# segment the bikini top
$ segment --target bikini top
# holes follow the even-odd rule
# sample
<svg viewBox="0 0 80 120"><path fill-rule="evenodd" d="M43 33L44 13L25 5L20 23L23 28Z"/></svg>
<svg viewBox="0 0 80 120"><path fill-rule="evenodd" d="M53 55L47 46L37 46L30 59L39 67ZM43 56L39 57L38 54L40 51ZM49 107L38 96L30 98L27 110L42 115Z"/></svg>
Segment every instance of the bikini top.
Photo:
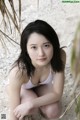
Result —
<svg viewBox="0 0 80 120"><path fill-rule="evenodd" d="M31 76L28 82L23 84L22 86L26 89L30 89L41 85L48 84L52 82L53 85L53 77L54 73L53 75L50 68L50 72L46 80L45 80L41 82L36 85L31 82Z"/></svg>

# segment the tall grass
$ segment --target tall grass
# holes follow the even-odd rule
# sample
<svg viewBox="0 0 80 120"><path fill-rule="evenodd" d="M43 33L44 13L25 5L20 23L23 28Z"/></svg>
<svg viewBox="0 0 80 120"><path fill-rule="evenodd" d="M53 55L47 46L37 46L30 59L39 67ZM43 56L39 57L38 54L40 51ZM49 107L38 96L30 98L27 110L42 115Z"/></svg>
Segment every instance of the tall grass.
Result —
<svg viewBox="0 0 80 120"><path fill-rule="evenodd" d="M5 37L8 41L12 41L18 44L18 43L11 38L9 36L6 31L8 31L9 30L12 35L13 26L12 28L12 24L13 25L15 29L15 31L16 29L20 36L21 21L21 0L18 0L19 7L18 5L19 12L18 10L18 12L16 12L15 4L14 6L15 1L11 0L6 0L8 1L4 0L0 0L0 15L2 19L0 19L1 20L0 23L0 41L4 47L5 41L4 42Z"/></svg>
<svg viewBox="0 0 80 120"><path fill-rule="evenodd" d="M80 120L80 88L79 89L77 93L76 90L77 92L77 87L80 87L80 26L80 22L78 25L78 28L77 28L73 43L73 45L71 55L71 68L73 76L74 81L74 85L72 90L71 95L75 95L73 94L77 95L79 96L75 99L76 106L75 111L78 118L78 120Z"/></svg>

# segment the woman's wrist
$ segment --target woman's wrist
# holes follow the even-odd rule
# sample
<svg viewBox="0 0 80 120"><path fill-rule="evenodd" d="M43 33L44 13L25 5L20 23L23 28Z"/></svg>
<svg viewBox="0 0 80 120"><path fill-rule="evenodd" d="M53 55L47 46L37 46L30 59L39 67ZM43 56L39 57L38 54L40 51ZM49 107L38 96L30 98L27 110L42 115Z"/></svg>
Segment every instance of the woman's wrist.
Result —
<svg viewBox="0 0 80 120"><path fill-rule="evenodd" d="M32 100L28 101L29 102L25 105L29 105L30 109L33 109L34 107L34 102Z"/></svg>
<svg viewBox="0 0 80 120"><path fill-rule="evenodd" d="M30 104L31 102L30 106L31 104L31 108L35 108L34 100L31 100Z"/></svg>

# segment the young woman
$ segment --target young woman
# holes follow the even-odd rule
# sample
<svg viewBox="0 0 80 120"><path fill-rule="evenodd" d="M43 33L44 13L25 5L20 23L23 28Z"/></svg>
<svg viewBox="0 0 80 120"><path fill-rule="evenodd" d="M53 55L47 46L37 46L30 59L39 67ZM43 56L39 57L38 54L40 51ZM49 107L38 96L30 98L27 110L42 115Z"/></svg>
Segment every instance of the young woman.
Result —
<svg viewBox="0 0 80 120"><path fill-rule="evenodd" d="M61 112L61 105L60 101L62 96L64 84L64 68L66 59L66 55L63 49L61 48L60 47L59 40L56 33L52 27L47 23L44 21L40 20L36 20L36 21L29 23L23 31L21 37L21 42L20 44L21 48L21 52L19 57L12 68L8 77L9 77L9 84L8 89L10 101L10 120L23 120L24 116L28 115L32 115L37 113L39 110L46 118L51 119L57 118L60 116Z"/></svg>

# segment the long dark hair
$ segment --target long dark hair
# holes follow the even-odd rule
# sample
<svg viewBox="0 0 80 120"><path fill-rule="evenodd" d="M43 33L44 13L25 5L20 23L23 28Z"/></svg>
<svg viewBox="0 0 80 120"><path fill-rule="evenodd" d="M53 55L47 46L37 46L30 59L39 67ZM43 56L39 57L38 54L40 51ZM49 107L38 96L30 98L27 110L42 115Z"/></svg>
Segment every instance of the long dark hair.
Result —
<svg viewBox="0 0 80 120"><path fill-rule="evenodd" d="M52 58L51 60L51 64L52 68L55 72L59 72L63 70L64 67L63 62L61 58L61 50L58 37L55 31L47 22L40 20L36 20L36 21L29 23L25 28L22 33L21 38L20 45L21 49L21 53L20 53L19 57L16 62L20 68L21 65L22 69L26 69L27 71L27 75L30 76L34 73L35 69L36 68L32 65L31 60L29 56L27 50L27 46L26 48L28 40L28 39L31 34L35 32L44 36L45 36L45 37L52 45L54 49L54 53Z"/></svg>

